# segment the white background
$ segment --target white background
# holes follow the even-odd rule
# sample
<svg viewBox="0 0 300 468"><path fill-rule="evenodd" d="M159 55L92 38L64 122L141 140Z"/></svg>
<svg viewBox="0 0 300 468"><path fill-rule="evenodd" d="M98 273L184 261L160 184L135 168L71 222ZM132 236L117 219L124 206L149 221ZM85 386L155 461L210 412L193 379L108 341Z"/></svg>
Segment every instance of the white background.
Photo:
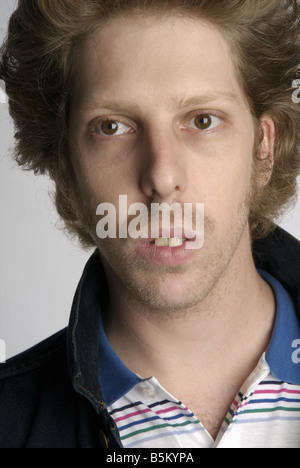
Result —
<svg viewBox="0 0 300 468"><path fill-rule="evenodd" d="M58 218L49 196L52 186L45 177L37 177L18 168L11 158L13 143L13 127L8 112L7 104L0 103L0 220L0 339L6 342L7 358L16 354L44 339L67 325L74 293L84 266L91 253L82 251L79 246L71 243L57 227ZM300 240L300 199L295 208L279 224ZM16 4L16 0L0 0L0 43L5 36L8 19Z"/></svg>

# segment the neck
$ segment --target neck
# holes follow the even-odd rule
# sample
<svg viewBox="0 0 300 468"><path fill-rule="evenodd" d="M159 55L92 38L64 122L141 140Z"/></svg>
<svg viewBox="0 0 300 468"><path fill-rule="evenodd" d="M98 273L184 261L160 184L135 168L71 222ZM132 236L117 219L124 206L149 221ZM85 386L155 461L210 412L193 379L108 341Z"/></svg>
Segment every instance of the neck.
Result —
<svg viewBox="0 0 300 468"><path fill-rule="evenodd" d="M108 339L116 352L131 370L146 378L150 376L166 376L172 362L172 373L175 369L182 371L188 367L204 369L208 362L219 362L221 367L225 360L235 362L237 355L244 355L250 372L269 344L275 313L275 300L272 290L258 274L253 261L249 238L245 235L230 264L211 293L200 303L186 310L164 311L151 310L141 303L118 281L111 281L111 295L112 299L105 320L105 327Z"/></svg>

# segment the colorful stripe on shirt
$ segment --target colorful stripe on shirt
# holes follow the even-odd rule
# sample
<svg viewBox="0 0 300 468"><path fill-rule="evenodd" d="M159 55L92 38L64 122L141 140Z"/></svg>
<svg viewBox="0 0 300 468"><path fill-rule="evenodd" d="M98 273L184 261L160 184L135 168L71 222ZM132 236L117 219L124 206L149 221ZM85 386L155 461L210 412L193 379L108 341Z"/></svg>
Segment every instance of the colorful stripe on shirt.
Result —
<svg viewBox="0 0 300 468"><path fill-rule="evenodd" d="M190 435L205 431L204 427L200 423L193 413L184 405L179 401L177 401L162 388L156 380L153 378L141 382L126 395L116 402L108 407L109 413L114 419L118 427L120 438L124 447L149 447L158 446L162 447L166 444L177 444L182 435Z"/></svg>
<svg viewBox="0 0 300 468"><path fill-rule="evenodd" d="M279 443L287 447L300 447L300 386L293 385L282 382L269 374L266 380L261 381L254 389L245 396L240 392L236 397L226 417L216 442L212 439L201 423L189 409L179 401L173 400L154 378L141 382L125 396L109 407L110 414L114 419L118 427L122 443L125 448L150 447L199 447L203 448L220 447L237 447L241 446L258 447L277 447ZM167 398L151 403L155 397L162 396L164 392ZM136 399L137 395L145 397L142 399ZM153 391L153 397L149 396Z"/></svg>

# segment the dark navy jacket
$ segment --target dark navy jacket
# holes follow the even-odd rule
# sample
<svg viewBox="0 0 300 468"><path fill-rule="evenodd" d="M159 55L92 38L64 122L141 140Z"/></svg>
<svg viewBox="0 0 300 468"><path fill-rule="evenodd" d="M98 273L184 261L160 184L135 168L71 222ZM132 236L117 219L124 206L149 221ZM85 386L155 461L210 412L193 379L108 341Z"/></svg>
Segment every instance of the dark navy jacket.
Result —
<svg viewBox="0 0 300 468"><path fill-rule="evenodd" d="M11 359L5 364L0 366L0 448L118 448L122 447L116 425L107 412L101 391L101 376L98 370L98 348L100 313L100 303L107 300L107 287L98 252L95 252L87 264L75 295L68 327L27 351ZM300 319L300 242L278 227L274 232L267 237L253 243L253 253L257 267L267 271L280 281L285 288L290 292Z"/></svg>

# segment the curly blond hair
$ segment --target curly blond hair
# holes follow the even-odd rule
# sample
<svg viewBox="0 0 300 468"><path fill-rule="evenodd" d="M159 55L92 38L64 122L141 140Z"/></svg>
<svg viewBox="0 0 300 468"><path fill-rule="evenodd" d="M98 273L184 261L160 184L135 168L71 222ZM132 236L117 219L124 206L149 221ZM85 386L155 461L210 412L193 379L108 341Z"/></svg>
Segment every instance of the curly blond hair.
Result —
<svg viewBox="0 0 300 468"><path fill-rule="evenodd" d="M48 174L56 184L56 207L68 230L77 235L84 246L93 246L94 242L87 228L86 209L76 186L68 153L68 127L70 99L79 47L92 31L108 19L121 14L144 14L165 15L169 14L203 18L220 28L230 46L238 77L246 95L254 120L258 121L263 114L271 115L276 125L275 159L271 180L259 193L250 207L249 223L253 239L265 236L274 226L274 222L287 206L297 198L297 177L300 173L300 104L296 104L292 99L295 81L300 78L300 6L298 0L163 0L67 0L19 0L17 8L10 19L7 37L1 48L0 63L0 78L6 83L10 112L15 124L15 157L19 165L38 174Z"/></svg>

